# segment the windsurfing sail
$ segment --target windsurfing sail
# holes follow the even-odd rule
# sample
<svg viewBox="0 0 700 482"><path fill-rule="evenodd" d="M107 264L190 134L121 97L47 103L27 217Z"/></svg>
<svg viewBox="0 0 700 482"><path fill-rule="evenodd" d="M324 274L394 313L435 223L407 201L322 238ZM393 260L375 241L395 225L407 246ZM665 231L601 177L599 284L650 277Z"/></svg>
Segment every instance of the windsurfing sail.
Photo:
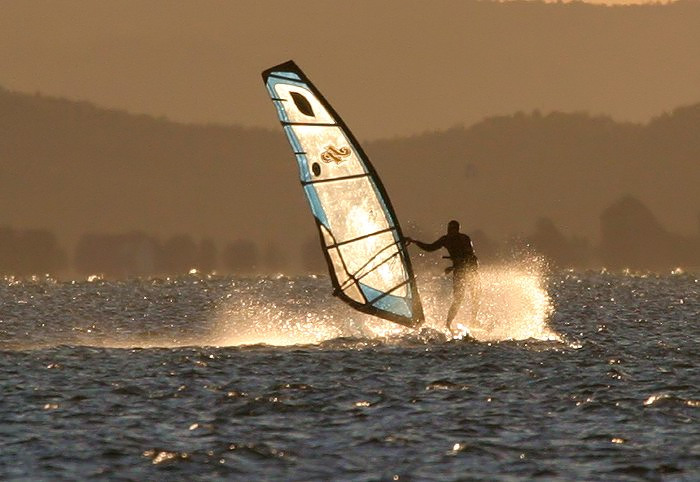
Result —
<svg viewBox="0 0 700 482"><path fill-rule="evenodd" d="M410 327L415 327L423 321L423 313L411 264L398 221L385 190L375 170L352 133L326 100L294 62L290 61L263 71L263 79L295 156L299 168L300 180L318 228L322 248L334 288L334 294L358 310Z"/></svg>

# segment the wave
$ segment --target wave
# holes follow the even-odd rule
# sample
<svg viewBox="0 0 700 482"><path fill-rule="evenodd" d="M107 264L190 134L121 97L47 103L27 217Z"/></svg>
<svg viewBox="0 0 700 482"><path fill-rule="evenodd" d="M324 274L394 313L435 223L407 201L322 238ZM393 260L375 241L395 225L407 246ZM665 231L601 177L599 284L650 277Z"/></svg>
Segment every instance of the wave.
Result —
<svg viewBox="0 0 700 482"><path fill-rule="evenodd" d="M123 282L14 282L0 287L5 304L5 316L0 325L0 350L23 350L44 349L61 346L85 346L103 348L173 348L193 346L270 346L313 345L323 348L352 348L382 344L403 345L450 342L455 339L488 342L529 339L563 341L549 325L552 307L543 266L535 261L514 263L480 268L479 310L476 320L469 319L473 300L467 298L453 325L454 334L445 327L444 319L452 299L452 286L450 277L430 275L419 277L418 282L427 320L419 330L412 330L384 320L357 312L332 296L329 280L325 276L232 278L191 276L162 280L136 279Z"/></svg>

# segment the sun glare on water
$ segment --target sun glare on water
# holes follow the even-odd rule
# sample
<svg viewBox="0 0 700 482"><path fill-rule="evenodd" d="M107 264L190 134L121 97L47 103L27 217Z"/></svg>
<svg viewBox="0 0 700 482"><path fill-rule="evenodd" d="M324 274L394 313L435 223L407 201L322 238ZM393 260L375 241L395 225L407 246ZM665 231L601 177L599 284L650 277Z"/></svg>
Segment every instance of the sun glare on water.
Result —
<svg viewBox="0 0 700 482"><path fill-rule="evenodd" d="M281 297L273 291L234 294L218 315L215 343L221 346L229 346L263 344L281 346L299 344L315 344L342 337L372 339L392 343L413 336L418 332L384 320L356 312L335 298L315 299L300 291L291 290ZM476 321L469 319L471 300L467 297L452 327L455 331L451 334L447 331L444 320L452 299L451 278L442 275L430 278L418 277L418 283L426 315L425 327L446 337L464 338L467 334L478 341L524 340L528 339L561 341L561 337L549 327L548 321L552 311L552 304L545 285L544 269L536 260L530 260L480 268L480 290L479 313ZM327 280L320 278L316 282L319 290Z"/></svg>
<svg viewBox="0 0 700 482"><path fill-rule="evenodd" d="M263 344L278 346L284 346L300 344L316 344L323 341L344 336L343 331L337 327L332 316L325 313L315 313L298 309L293 299L281 306L277 303L266 303L265 301L246 296L233 302L222 311L217 322L219 332L216 337L216 344L222 346L233 346Z"/></svg>
<svg viewBox="0 0 700 482"><path fill-rule="evenodd" d="M538 259L526 259L490 266L479 267L478 314L476 320L471 319L471 300L468 293L457 316L452 325L454 338L463 338L469 336L480 341L496 341L532 339L553 341L561 341L561 337L549 327L548 322L553 310L552 303L546 288L545 266ZM421 293L428 327L438 330L445 330L445 316L452 300L452 288L450 278L437 276L421 285Z"/></svg>
<svg viewBox="0 0 700 482"><path fill-rule="evenodd" d="M470 335L481 340L520 340L524 339L553 340L561 341L561 337L549 327L548 321L552 311L552 303L544 284L544 278L541 273L522 266L503 266L498 268L484 270L482 276L482 289L478 321L470 325Z"/></svg>

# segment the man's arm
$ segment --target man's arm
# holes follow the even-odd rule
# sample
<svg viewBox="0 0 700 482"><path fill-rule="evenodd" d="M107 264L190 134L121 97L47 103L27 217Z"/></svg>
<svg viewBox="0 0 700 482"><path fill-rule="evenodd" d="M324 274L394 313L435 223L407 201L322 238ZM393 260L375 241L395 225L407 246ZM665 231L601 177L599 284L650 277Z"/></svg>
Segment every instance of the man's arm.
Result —
<svg viewBox="0 0 700 482"><path fill-rule="evenodd" d="M405 238L409 243L412 242L422 249L426 251L434 251L442 247L443 247L444 243L445 235L440 238L432 243L426 243L416 240L409 237Z"/></svg>

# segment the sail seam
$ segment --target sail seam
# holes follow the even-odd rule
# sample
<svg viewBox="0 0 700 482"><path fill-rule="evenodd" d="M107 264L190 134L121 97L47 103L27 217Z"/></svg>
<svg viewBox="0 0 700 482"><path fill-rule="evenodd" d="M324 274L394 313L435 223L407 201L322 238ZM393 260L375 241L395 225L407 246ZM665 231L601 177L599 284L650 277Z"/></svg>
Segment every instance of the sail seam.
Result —
<svg viewBox="0 0 700 482"><path fill-rule="evenodd" d="M284 121L280 121L280 123L284 126L307 126L330 127L334 127L339 125L335 123L328 123L298 122Z"/></svg>
<svg viewBox="0 0 700 482"><path fill-rule="evenodd" d="M396 227L393 226L388 228L358 237L351 239L339 242L333 245L326 246L327 249L336 248L340 246L354 242L371 237L377 235L396 230Z"/></svg>
<svg viewBox="0 0 700 482"><path fill-rule="evenodd" d="M365 174L360 174L340 177L324 179L315 180L307 181L301 181L301 184L305 186L308 185L313 184L330 182L339 181L369 177L369 173L363 173Z"/></svg>

